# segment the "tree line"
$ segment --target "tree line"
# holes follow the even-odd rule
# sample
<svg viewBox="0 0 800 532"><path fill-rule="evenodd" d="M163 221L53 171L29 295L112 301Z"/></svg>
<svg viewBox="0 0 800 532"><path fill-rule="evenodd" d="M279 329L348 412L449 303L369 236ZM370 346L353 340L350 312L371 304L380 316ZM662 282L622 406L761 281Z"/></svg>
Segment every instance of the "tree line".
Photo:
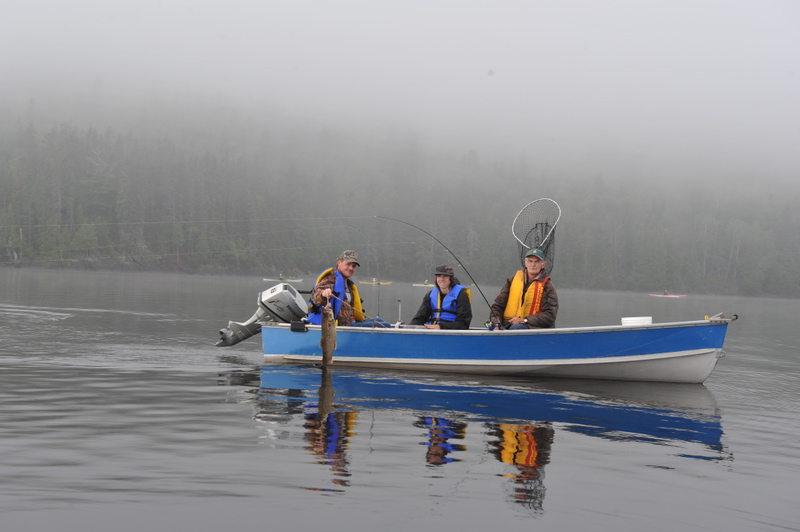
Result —
<svg viewBox="0 0 800 532"><path fill-rule="evenodd" d="M515 214L527 203L542 196L556 200L563 212L555 233L556 252L552 275L558 287L800 297L800 196L789 186L756 179L740 182L676 176L656 181L649 175L608 175L587 170L579 175L537 168L535 162L483 160L475 150L459 152L436 150L408 131L363 135L328 126L236 114L163 116L143 110L136 118L100 126L67 121L32 120L21 114L3 120L0 141L0 266L23 266L164 269L201 273L309 276L330 265L342 249L357 249L361 258L361 276L410 281L429 279L436 264L458 262L479 283L499 283L519 266L518 251L510 230Z"/></svg>

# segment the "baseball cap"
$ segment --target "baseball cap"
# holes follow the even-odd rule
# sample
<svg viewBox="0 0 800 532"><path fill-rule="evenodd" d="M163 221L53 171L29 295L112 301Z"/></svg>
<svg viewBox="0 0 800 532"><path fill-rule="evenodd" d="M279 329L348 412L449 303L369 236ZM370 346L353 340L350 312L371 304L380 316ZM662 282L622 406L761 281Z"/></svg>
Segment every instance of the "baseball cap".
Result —
<svg viewBox="0 0 800 532"><path fill-rule="evenodd" d="M546 259L544 253L540 249L536 248L533 248L529 249L525 256L525 257L534 256L538 258L544 262L546 262Z"/></svg>
<svg viewBox="0 0 800 532"><path fill-rule="evenodd" d="M345 262L354 263L358 266L360 266L358 260L358 256L356 251L352 250L347 250L342 252L338 258L338 260L345 261Z"/></svg>

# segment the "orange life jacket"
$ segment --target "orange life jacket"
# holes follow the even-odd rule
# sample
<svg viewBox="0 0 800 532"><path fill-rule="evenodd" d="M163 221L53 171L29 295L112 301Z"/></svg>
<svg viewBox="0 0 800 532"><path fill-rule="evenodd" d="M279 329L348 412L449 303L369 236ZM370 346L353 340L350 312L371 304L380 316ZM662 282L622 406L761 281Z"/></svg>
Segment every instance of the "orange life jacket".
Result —
<svg viewBox="0 0 800 532"><path fill-rule="evenodd" d="M545 277L544 281L533 281L523 295L523 291L526 273L524 270L520 270L515 275L510 287L509 294L503 317L507 320L514 317L523 317L541 312L541 301L543 296L545 284L549 281L550 277Z"/></svg>

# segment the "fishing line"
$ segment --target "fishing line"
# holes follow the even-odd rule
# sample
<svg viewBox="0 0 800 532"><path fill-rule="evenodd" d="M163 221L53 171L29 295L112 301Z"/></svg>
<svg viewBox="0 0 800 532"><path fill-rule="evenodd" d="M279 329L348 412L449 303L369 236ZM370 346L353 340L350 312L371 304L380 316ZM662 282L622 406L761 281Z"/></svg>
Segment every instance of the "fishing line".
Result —
<svg viewBox="0 0 800 532"><path fill-rule="evenodd" d="M461 268L462 268L472 281L475 286L489 308L491 308L491 306L477 283L457 256L443 243L433 235L421 228L406 221L388 217L376 215L375 217L397 222L404 224L416 229L429 236L443 247L456 261Z"/></svg>

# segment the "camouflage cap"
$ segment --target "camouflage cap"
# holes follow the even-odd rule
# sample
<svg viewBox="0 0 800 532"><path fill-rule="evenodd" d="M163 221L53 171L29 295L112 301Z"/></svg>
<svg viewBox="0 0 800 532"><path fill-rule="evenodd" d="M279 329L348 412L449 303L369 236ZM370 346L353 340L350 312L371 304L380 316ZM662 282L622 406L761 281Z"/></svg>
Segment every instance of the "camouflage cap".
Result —
<svg viewBox="0 0 800 532"><path fill-rule="evenodd" d="M435 275L446 275L452 277L454 276L454 270L451 266L447 265L439 265L441 266L437 266L435 271Z"/></svg>
<svg viewBox="0 0 800 532"><path fill-rule="evenodd" d="M341 253L337 260L343 261L345 262L354 263L358 266L360 266L358 260L358 256L356 251L350 250L346 250Z"/></svg>

